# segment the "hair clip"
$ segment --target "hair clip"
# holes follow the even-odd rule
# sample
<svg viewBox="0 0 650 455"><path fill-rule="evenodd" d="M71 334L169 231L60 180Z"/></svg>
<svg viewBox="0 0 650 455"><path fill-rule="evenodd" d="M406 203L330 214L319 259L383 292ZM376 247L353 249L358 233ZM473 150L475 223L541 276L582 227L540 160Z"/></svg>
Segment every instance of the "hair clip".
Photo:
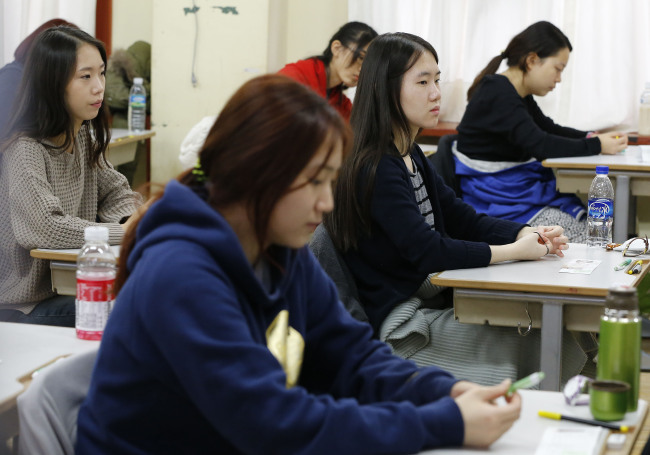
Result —
<svg viewBox="0 0 650 455"><path fill-rule="evenodd" d="M195 176L195 180L199 183L204 183L207 179L207 178L201 166L200 159L197 159L197 161L191 173Z"/></svg>

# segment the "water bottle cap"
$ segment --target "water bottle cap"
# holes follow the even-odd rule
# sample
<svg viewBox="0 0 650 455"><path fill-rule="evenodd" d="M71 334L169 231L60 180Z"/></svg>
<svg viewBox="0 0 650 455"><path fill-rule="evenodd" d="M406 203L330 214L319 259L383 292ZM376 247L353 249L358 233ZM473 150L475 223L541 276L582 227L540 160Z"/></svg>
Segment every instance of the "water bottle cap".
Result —
<svg viewBox="0 0 650 455"><path fill-rule="evenodd" d="M609 171L609 167L607 166L597 166L596 169L596 174L608 174Z"/></svg>
<svg viewBox="0 0 650 455"><path fill-rule="evenodd" d="M100 241L107 242L109 238L109 232L108 227L104 226L87 226L84 231L84 237L86 242L91 241Z"/></svg>
<svg viewBox="0 0 650 455"><path fill-rule="evenodd" d="M143 78L141 77L134 77L133 82L135 83L133 84L142 85L143 83Z"/></svg>

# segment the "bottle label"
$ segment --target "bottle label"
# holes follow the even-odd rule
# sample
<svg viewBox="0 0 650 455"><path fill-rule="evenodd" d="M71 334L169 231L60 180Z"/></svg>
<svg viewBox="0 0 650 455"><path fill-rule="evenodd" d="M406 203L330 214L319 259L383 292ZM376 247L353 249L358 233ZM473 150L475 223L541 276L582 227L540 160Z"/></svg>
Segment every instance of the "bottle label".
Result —
<svg viewBox="0 0 650 455"><path fill-rule="evenodd" d="M97 280L77 278L76 315L76 321L75 325L78 338L84 339L95 340L101 339L103 331L114 303L114 279Z"/></svg>
<svg viewBox="0 0 650 455"><path fill-rule="evenodd" d="M145 108L146 106L146 96L142 94L132 94L129 98L129 103L131 107L140 108Z"/></svg>
<svg viewBox="0 0 650 455"><path fill-rule="evenodd" d="M608 219L613 217L613 202L609 199L601 198L596 199L589 199L588 208L588 216L592 218L601 219Z"/></svg>

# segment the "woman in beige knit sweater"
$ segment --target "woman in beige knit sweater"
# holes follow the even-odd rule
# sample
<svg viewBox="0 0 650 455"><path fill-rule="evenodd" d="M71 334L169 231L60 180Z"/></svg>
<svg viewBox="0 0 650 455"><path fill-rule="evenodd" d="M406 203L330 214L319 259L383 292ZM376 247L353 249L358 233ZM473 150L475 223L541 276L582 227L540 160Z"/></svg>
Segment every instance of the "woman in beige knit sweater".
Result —
<svg viewBox="0 0 650 455"><path fill-rule="evenodd" d="M119 244L130 217L141 203L139 195L131 190L125 178L106 161L105 152L111 137L103 101L105 81L106 55L103 44L81 30L65 27L55 27L45 31L36 39L27 61L20 90L15 103L8 133L2 139L0 174L0 320L55 325L74 326L74 297L57 296L52 290L48 261L30 258L30 250L34 248L78 248L82 246L85 227L100 223L109 228L111 244Z"/></svg>

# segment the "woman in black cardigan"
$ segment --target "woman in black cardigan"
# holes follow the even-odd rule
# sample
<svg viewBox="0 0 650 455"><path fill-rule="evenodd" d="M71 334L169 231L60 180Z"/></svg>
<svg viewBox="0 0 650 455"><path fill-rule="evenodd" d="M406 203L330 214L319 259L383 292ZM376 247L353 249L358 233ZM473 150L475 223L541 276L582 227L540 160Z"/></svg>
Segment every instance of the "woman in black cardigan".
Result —
<svg viewBox="0 0 650 455"><path fill-rule="evenodd" d="M468 104L458 128L456 159L456 172L464 200L477 210L501 218L532 224L562 224L572 242L584 242L587 232L585 207L576 196L557 192L553 171L540 165L544 159L618 153L627 146L627 136L619 131L599 134L558 125L541 111L533 96L544 97L561 81L562 74L568 63L572 45L562 31L549 22L543 21L531 25L514 37L502 53L494 57L478 75L468 91ZM504 60L508 66L501 74L495 74Z"/></svg>
<svg viewBox="0 0 650 455"><path fill-rule="evenodd" d="M355 280L361 301L375 330L381 339L387 339L386 324L404 302L414 297L421 298L426 306L445 306L444 302L434 302L437 290L428 285L428 275L442 270L477 267L508 260L535 260L549 253L561 256L567 240L560 226L541 226L537 228L476 213L471 206L456 198L424 157L414 140L421 128L433 128L437 125L440 101L438 57L432 46L420 37L403 33L381 35L371 43L358 84L351 119L354 136L353 152L342 167L335 191L335 209L325 221L325 225ZM507 345L511 335L516 346L508 363L513 368L495 369L492 376L469 377L474 380L497 381L499 374L523 374L516 358L523 347L515 329L472 326L464 326L461 331L470 331L466 341L490 331ZM443 364L465 377L467 359L453 359L457 364ZM443 317L433 316L438 324L450 317L455 327L463 325L453 321L453 312L446 304ZM532 356L538 355L532 337L528 337ZM434 362L445 362L444 358L434 357ZM444 346L437 353L444 355Z"/></svg>

